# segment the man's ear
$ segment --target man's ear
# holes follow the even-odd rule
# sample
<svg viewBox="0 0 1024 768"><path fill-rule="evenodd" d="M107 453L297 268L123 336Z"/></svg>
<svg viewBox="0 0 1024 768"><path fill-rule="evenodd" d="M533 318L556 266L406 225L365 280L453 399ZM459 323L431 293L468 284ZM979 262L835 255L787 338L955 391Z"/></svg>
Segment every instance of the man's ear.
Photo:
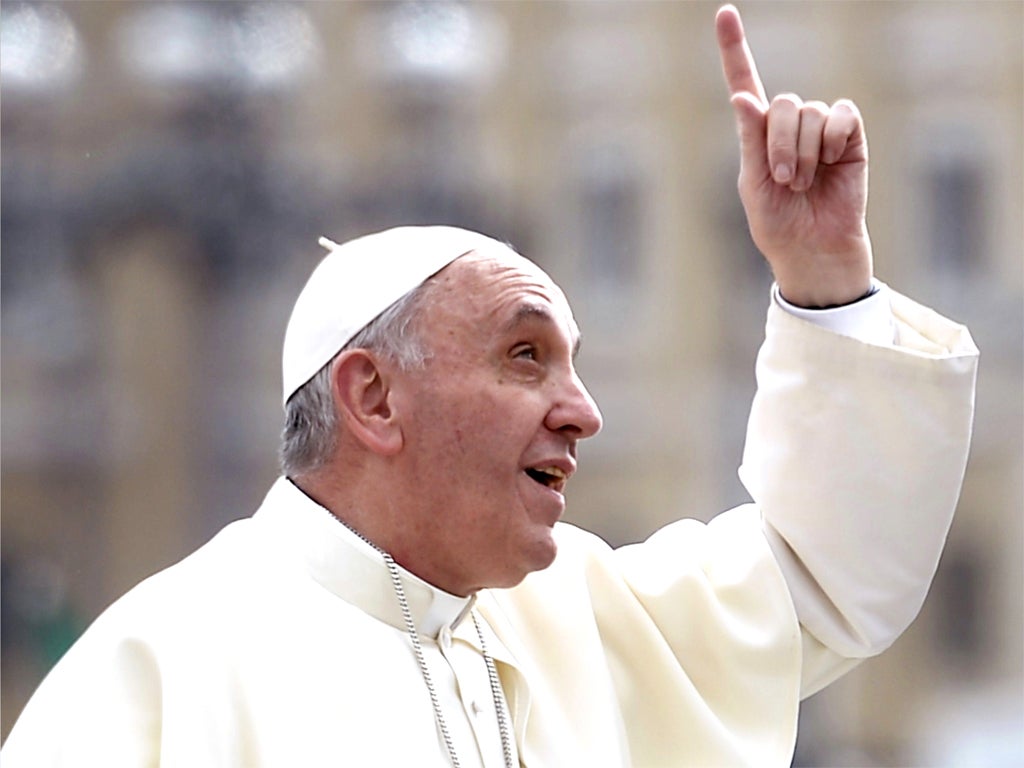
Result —
<svg viewBox="0 0 1024 768"><path fill-rule="evenodd" d="M389 374L371 350L354 349L340 354L334 361L331 372L332 392L335 405L341 419L353 436L373 452L384 455L393 455L401 449L403 442L402 434L393 408Z"/></svg>

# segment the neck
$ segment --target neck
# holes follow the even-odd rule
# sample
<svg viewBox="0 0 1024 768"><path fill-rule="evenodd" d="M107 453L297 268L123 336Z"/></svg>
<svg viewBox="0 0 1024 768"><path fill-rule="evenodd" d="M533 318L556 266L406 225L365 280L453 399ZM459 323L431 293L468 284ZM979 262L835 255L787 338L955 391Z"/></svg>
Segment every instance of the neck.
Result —
<svg viewBox="0 0 1024 768"><path fill-rule="evenodd" d="M407 510L397 508L386 499L382 501L378 483L371 484L377 491L367 497L368 501L360 502L361 495L354 491L361 485L356 482L352 488L339 484L335 479L336 473L320 471L289 478L291 482L316 503L325 508L344 525L376 548L387 553L403 568L429 584L458 597L468 597L474 594L479 588L464 584L450 567L445 568L444 557L436 557L438 550L429 543L435 539L419 523L419 519L410 519Z"/></svg>

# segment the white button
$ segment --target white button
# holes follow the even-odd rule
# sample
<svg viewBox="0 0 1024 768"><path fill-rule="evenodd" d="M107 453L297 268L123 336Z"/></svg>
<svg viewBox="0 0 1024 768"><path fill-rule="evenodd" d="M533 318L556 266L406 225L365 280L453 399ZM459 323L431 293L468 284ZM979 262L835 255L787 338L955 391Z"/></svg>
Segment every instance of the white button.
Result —
<svg viewBox="0 0 1024 768"><path fill-rule="evenodd" d="M442 647L446 650L451 647L452 635L450 627L446 626L441 629L439 636L439 641Z"/></svg>

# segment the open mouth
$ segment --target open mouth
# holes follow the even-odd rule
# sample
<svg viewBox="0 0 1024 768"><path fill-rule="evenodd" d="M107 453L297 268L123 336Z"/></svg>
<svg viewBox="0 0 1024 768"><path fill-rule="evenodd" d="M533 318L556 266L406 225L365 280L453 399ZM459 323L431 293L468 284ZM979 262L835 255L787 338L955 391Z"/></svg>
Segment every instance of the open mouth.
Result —
<svg viewBox="0 0 1024 768"><path fill-rule="evenodd" d="M531 467L525 469L525 473L534 481L548 488L561 492L564 488L567 477L566 473L558 467Z"/></svg>

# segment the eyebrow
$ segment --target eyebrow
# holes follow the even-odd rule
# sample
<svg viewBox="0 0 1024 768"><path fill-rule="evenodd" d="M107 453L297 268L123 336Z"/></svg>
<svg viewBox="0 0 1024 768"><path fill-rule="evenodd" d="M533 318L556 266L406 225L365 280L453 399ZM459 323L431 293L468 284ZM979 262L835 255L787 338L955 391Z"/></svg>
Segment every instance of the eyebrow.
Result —
<svg viewBox="0 0 1024 768"><path fill-rule="evenodd" d="M529 322L538 321L557 326L557 321L549 308L542 304L524 303L518 307L512 318L502 328L502 333L510 333L522 325ZM574 360L579 353L582 341L582 336L577 326L575 341L573 345L571 354Z"/></svg>

